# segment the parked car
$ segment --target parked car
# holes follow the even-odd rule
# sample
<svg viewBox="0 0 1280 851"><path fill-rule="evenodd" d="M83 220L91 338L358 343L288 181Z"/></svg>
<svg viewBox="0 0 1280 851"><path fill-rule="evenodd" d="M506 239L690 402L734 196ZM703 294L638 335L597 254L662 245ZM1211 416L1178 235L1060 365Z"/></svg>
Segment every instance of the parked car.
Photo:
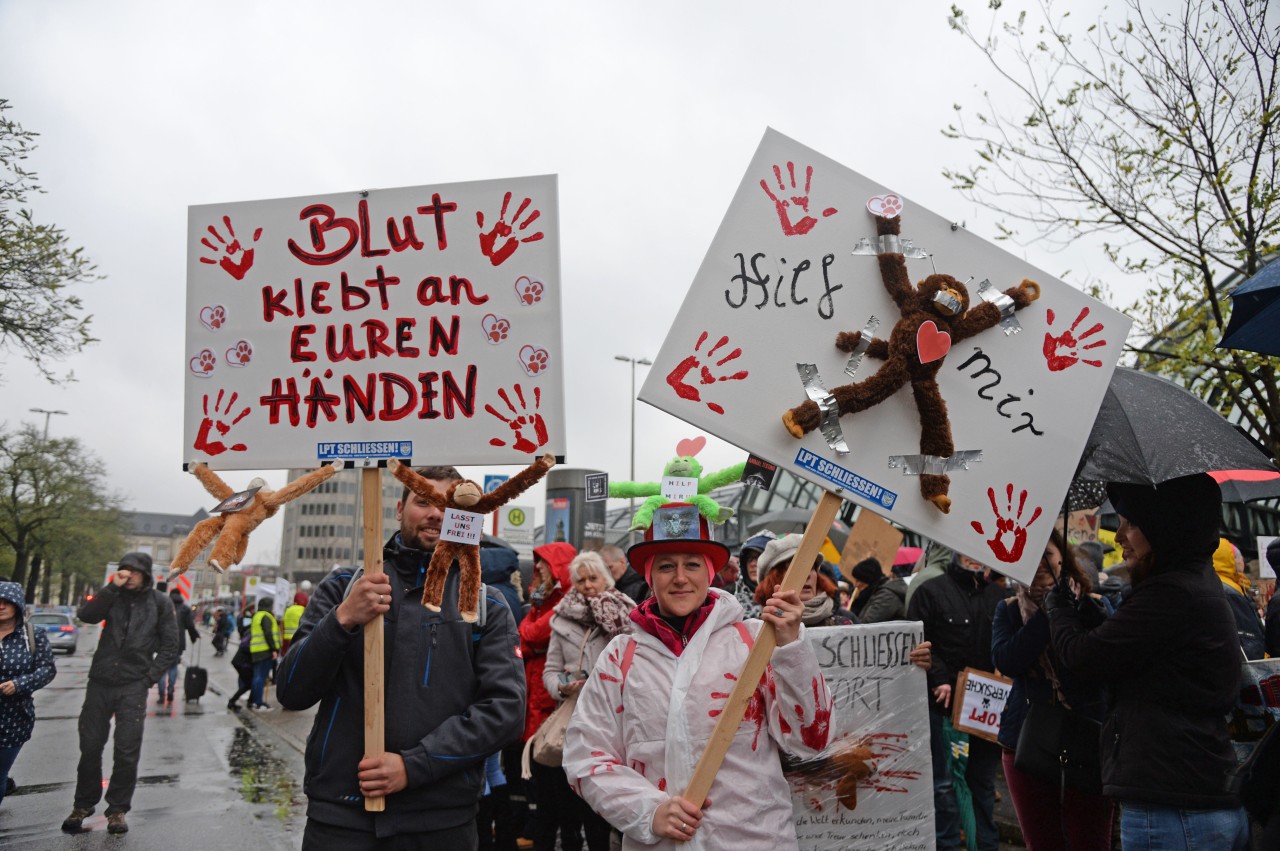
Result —
<svg viewBox="0 0 1280 851"><path fill-rule="evenodd" d="M64 650L69 656L77 651L79 631L73 616L62 612L43 611L28 615L34 628L44 630L52 650Z"/></svg>

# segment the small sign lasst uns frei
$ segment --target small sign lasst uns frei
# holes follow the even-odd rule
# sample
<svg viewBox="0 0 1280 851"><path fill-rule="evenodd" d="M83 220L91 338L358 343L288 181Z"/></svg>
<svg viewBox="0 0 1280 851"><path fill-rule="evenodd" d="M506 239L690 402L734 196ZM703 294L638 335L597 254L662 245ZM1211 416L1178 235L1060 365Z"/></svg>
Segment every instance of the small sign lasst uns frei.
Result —
<svg viewBox="0 0 1280 851"><path fill-rule="evenodd" d="M215 469L306 468L334 458L365 465L393 457L411 459L427 450L459 464L523 464L546 451L565 455L557 181L553 175L190 207L188 226L183 460L202 460Z"/></svg>

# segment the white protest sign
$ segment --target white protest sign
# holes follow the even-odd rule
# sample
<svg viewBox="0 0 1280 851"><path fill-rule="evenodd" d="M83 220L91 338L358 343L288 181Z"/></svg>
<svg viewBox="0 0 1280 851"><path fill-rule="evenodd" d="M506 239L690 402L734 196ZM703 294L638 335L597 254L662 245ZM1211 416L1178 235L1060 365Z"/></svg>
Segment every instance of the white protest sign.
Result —
<svg viewBox="0 0 1280 851"><path fill-rule="evenodd" d="M332 458L366 464L382 459L445 456L457 464L523 463L545 452L565 454L557 181L553 175L190 207L188 233L183 459L201 459L214 469L309 468Z"/></svg>
<svg viewBox="0 0 1280 851"><path fill-rule="evenodd" d="M966 667L958 677L955 693L958 699L953 700L952 725L959 730L997 743L1000 721L1012 687L1012 681L1000 675Z"/></svg>
<svg viewBox="0 0 1280 851"><path fill-rule="evenodd" d="M698 479L689 477L667 476L662 479L661 490L661 495L665 498L672 501L686 501L698 493Z"/></svg>
<svg viewBox="0 0 1280 851"><path fill-rule="evenodd" d="M1272 563L1268 558L1268 548L1277 538L1274 536L1257 536L1257 543L1259 558L1259 578L1268 578L1275 579L1277 575L1277 570L1280 570L1280 563Z"/></svg>
<svg viewBox="0 0 1280 851"><path fill-rule="evenodd" d="M1015 578L1030 582L1131 324L1128 318L979 237L771 129L764 136L641 390L640 399ZM901 239L884 240L886 260L903 254L912 286L937 271L968 290L969 311L1001 316L978 295L981 282L991 282L985 297L1000 306L1004 291L1028 279L1040 285L1040 298L1014 314L1022 332L1008 335L1000 324L980 330L958 319L946 320L923 296L914 320L892 336L902 314L882 281L873 211L901 217ZM922 445L937 445L946 423L936 411L923 420L906 369L920 369L937 366L937 387L948 411L952 444L948 514L924 499L919 473L947 463L930 457ZM844 395L872 402L867 408L835 416L847 453L816 428L797 440L781 422L788 410L807 404L816 417L825 394L854 383L860 387ZM896 339L893 350L846 353L835 346L837 333L863 331L882 340ZM808 391L797 365L814 365Z"/></svg>
<svg viewBox="0 0 1280 851"><path fill-rule="evenodd" d="M892 622L883 624L807 629L804 636L815 651L834 702L828 746L821 760L790 767L785 771L790 785L799 847L803 850L933 848L934 820L926 673L908 662L910 650L923 640L922 625L914 622Z"/></svg>
<svg viewBox="0 0 1280 851"><path fill-rule="evenodd" d="M464 511L453 508L446 508L441 525L440 536L441 540L471 545L479 545L483 530L483 515L477 513Z"/></svg>

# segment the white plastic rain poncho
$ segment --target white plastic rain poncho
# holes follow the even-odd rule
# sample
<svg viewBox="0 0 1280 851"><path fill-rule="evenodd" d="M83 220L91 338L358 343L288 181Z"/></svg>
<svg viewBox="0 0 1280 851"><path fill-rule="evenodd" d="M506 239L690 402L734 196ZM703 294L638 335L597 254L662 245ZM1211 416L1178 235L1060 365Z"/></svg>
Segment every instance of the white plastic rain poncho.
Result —
<svg viewBox="0 0 1280 851"><path fill-rule="evenodd" d="M640 625L632 636L616 636L601 655L580 697L567 734L563 765L570 783L595 811L624 833L623 849L797 849L789 788L781 770L779 748L802 758L816 755L827 743L832 700L813 653L804 637L777 650L750 703L709 794L711 803L693 840L682 843L658 837L652 831L652 817L661 802L684 791L763 622L743 619L743 609L730 594L710 589L715 605L679 655Z"/></svg>

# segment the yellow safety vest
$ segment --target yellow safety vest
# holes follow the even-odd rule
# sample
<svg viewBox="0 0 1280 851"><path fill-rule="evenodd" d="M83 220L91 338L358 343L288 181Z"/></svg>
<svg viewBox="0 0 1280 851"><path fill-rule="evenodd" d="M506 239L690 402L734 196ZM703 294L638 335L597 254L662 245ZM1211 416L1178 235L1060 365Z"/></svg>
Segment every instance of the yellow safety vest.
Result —
<svg viewBox="0 0 1280 851"><path fill-rule="evenodd" d="M285 609L283 616L283 629L284 641L290 641L295 633L305 610L304 606L298 604L294 604Z"/></svg>
<svg viewBox="0 0 1280 851"><path fill-rule="evenodd" d="M251 624L251 631L250 654L256 654L269 651L270 649L265 636L265 631L270 630L274 639L276 635L276 622L274 616L268 611L259 611L254 614ZM270 625L264 626L264 621L270 620ZM279 646L277 641L276 647L278 651Z"/></svg>

